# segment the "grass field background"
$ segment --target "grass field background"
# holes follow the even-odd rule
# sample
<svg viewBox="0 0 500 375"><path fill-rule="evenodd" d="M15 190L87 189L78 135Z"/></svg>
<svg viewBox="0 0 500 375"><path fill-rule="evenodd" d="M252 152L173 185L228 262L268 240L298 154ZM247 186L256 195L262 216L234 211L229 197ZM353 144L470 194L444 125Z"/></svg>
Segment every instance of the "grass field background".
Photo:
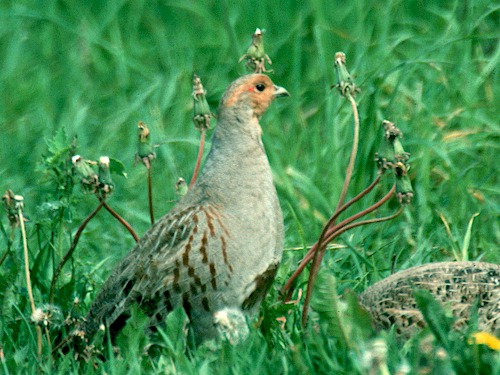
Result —
<svg viewBox="0 0 500 375"><path fill-rule="evenodd" d="M499 123L500 5L490 1L425 2L421 1L259 1L32 1L1 1L0 7L0 188L23 195L36 304L48 303L48 289L55 267L68 248L78 225L98 203L77 185L65 192L47 169L50 142L69 145L77 136L77 153L90 160L105 154L124 163L128 178L114 176L116 190L107 201L142 235L149 226L145 168L134 164L137 121L146 121L158 146L153 168L155 215L166 213L176 202L175 184L178 177L191 178L200 138L192 123L191 74L201 76L213 112L226 86L246 70L237 60L246 50L256 26L265 29L266 50L273 61L271 79L291 92L289 98L276 101L260 122L285 217L287 250L275 286L262 311L276 311L277 291L289 277L335 207L341 189L352 140L352 116L349 104L330 87L336 83L332 60L336 51L343 51L361 92L357 97L361 122L361 139L350 198L367 186L377 174L373 158L381 142L381 120L395 121L404 133L403 143L412 156L410 172L416 199L396 221L349 231L338 242L342 249L327 252L322 273L335 275L338 294L350 288L356 292L399 269L439 260L482 260L499 264L500 222ZM264 334L255 328L246 342L236 346L221 344L186 354L179 335L170 332L159 355L145 355L142 348L147 339L140 330L128 329L123 347L130 351L99 364L98 372L244 373L368 373L361 360L370 340L339 349L339 343L313 324L303 332L297 321L300 302L283 331L275 328ZM3 369L11 373L73 371L92 373L93 366L78 364L69 356L51 361L48 342L44 342L43 362L38 362L24 275L21 237L18 229L9 248L10 229L6 217L1 217L0 256L9 251L0 268L0 344L4 354ZM70 262L64 268L54 303L65 317L76 296L84 313L117 261L133 247L133 239L104 210L88 225ZM380 334L389 347L388 366L392 373L405 363L415 369L422 367L418 340L401 348L391 334ZM473 362L500 369L498 355L485 351ZM361 206L366 207L390 188L389 180ZM392 213L397 206L394 201L380 215ZM180 330L176 315L169 324Z"/></svg>

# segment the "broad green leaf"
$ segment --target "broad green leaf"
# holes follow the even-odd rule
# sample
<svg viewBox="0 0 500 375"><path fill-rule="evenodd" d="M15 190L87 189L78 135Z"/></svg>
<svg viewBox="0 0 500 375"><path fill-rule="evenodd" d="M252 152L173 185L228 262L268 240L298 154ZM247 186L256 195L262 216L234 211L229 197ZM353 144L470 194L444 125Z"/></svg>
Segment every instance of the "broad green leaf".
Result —
<svg viewBox="0 0 500 375"><path fill-rule="evenodd" d="M446 316L442 306L429 291L422 289L414 289L414 297L418 307L422 313L425 321L430 329L438 340L446 349L450 349L450 343L448 337L448 335L452 328L451 323L451 319Z"/></svg>
<svg viewBox="0 0 500 375"><path fill-rule="evenodd" d="M115 174L120 175L126 178L127 178L127 175L126 170L124 164L120 161L116 159L112 158L109 158L110 164L110 172Z"/></svg>
<svg viewBox="0 0 500 375"><path fill-rule="evenodd" d="M320 318L320 321L326 325L328 334L335 337L346 346L349 346L345 324L344 320L346 307L344 302L340 301L336 289L335 277L331 273L323 272L319 272L312 300L311 306L318 314Z"/></svg>

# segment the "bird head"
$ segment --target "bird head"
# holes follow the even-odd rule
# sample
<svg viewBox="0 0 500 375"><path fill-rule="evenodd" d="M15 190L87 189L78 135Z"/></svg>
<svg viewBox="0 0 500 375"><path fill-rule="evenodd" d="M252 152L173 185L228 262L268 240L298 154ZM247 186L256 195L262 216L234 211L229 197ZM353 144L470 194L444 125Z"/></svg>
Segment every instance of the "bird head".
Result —
<svg viewBox="0 0 500 375"><path fill-rule="evenodd" d="M276 97L289 96L288 90L274 84L268 76L263 74L251 74L242 77L233 82L227 89L221 101L219 113L229 110L251 110L253 117L260 118L270 104Z"/></svg>

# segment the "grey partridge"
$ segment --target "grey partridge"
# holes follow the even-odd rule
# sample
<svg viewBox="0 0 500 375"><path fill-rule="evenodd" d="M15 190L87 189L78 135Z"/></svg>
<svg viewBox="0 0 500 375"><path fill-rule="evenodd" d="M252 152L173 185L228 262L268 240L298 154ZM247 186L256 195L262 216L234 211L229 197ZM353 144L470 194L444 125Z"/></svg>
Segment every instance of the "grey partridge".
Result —
<svg viewBox="0 0 500 375"><path fill-rule="evenodd" d="M422 314L417 305L414 295L414 288L423 289L428 291L454 315L454 327L459 328L466 326L477 303L478 329L498 335L500 331L500 265L490 263L466 261L467 262L445 262L431 263L410 268L392 275L374 284L360 295L360 302L368 311L378 329L388 329L394 326L397 333L405 338L409 338L421 328L426 325Z"/></svg>
<svg viewBox="0 0 500 375"><path fill-rule="evenodd" d="M251 314L258 308L276 274L282 256L284 232L282 215L268 160L262 142L259 120L274 98L289 95L284 88L274 85L267 75L251 74L237 79L225 91L218 110L218 123L212 138L211 147L202 172L193 186L174 208L149 229L139 242L114 270L93 303L79 332L87 342L94 335L102 324L109 328L112 335L120 329L130 315L131 306L135 304L150 317L153 326L161 322L171 310L179 306L186 309L196 344L218 336L213 317L222 309L236 309L244 314Z"/></svg>

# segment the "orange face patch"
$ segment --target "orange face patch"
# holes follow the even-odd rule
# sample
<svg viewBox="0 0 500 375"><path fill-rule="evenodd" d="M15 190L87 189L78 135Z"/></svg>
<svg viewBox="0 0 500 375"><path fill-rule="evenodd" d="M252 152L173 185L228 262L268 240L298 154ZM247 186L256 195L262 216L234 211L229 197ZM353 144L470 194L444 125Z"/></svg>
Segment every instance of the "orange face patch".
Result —
<svg viewBox="0 0 500 375"><path fill-rule="evenodd" d="M236 104L240 100L245 100L244 96L248 96L253 108L267 107L272 99L273 89L273 84L267 75L253 75L244 77L247 81L237 82L234 88L224 100L224 107L230 107ZM257 84L265 86L265 91L263 91L256 89Z"/></svg>

